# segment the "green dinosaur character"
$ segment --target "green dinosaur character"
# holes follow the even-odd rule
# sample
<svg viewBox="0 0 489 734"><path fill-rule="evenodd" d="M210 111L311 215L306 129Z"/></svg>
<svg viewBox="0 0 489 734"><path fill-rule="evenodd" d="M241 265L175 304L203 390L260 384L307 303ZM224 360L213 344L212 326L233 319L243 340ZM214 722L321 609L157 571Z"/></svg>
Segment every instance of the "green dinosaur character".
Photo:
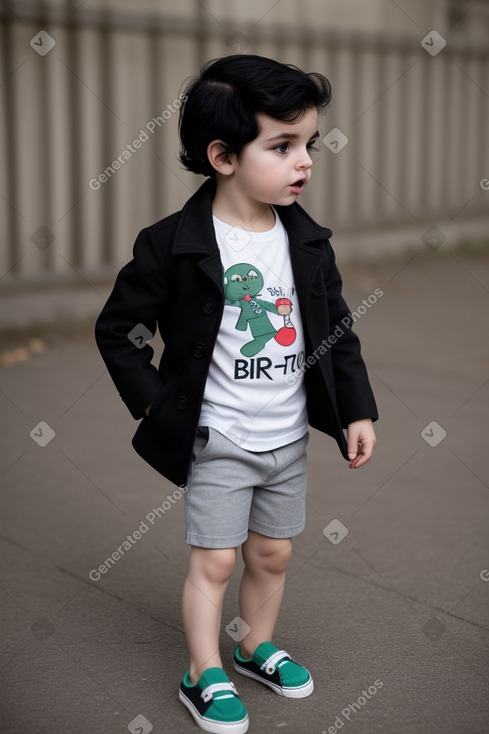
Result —
<svg viewBox="0 0 489 734"><path fill-rule="evenodd" d="M253 340L244 344L240 351L245 357L252 357L262 350L267 342L274 337L278 343L288 346L295 340L295 330L290 323L290 328L283 327L277 331L270 321L267 311L275 314L288 315L291 311L291 302L287 299L280 299L276 304L256 298L263 288L264 278L258 269L249 263L239 263L229 268L224 274L225 305L237 306L241 309L235 328L241 331L246 331L249 325Z"/></svg>

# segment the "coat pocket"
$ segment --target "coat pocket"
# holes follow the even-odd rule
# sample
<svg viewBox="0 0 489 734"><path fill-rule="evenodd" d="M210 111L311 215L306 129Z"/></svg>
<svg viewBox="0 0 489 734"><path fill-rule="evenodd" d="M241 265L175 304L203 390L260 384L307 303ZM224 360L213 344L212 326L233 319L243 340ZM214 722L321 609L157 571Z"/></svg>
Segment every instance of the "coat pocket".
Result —
<svg viewBox="0 0 489 734"><path fill-rule="evenodd" d="M172 380L165 384L157 394L153 402L146 418L158 443L162 443L167 447L174 447L178 445L181 439L181 433L183 428L182 411L177 409L177 399L179 392L178 384L176 380Z"/></svg>

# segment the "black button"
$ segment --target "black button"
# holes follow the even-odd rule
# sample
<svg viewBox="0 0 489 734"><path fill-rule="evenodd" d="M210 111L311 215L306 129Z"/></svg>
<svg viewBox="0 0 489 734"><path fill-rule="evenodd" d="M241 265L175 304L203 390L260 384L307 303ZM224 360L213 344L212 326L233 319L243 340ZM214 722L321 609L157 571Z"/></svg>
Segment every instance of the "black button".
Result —
<svg viewBox="0 0 489 734"><path fill-rule="evenodd" d="M203 309L205 313L211 313L215 310L216 306L216 304L214 300L210 298L209 298L204 301L203 305Z"/></svg>
<svg viewBox="0 0 489 734"><path fill-rule="evenodd" d="M206 346L203 342L199 342L195 345L193 353L196 358L200 358L203 357L206 351Z"/></svg>
<svg viewBox="0 0 489 734"><path fill-rule="evenodd" d="M188 399L184 396L179 396L177 399L176 404L178 409L182 410L186 410L188 406Z"/></svg>

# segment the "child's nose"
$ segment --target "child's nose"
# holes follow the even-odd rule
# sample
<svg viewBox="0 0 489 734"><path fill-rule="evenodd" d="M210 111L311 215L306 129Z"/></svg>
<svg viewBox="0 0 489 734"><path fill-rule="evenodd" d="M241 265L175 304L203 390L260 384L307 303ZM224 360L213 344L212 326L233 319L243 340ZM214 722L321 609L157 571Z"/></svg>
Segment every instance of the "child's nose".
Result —
<svg viewBox="0 0 489 734"><path fill-rule="evenodd" d="M299 168L303 169L307 169L311 167L313 165L313 161L310 156L308 152L305 152L301 157L297 164Z"/></svg>

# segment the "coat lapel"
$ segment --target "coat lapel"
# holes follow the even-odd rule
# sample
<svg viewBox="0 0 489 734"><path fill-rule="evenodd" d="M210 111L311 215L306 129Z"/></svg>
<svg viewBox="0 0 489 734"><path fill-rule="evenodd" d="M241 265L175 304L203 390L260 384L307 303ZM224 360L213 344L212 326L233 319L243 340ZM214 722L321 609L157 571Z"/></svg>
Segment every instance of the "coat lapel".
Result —
<svg viewBox="0 0 489 734"><path fill-rule="evenodd" d="M212 219L212 202L215 192L215 182L209 178L188 201L182 210L180 220L174 240L172 250L173 255L185 255L192 254L201 255L199 266L203 272L207 274L223 295L223 282L222 267Z"/></svg>
<svg viewBox="0 0 489 734"><path fill-rule="evenodd" d="M179 223L172 247L172 254L177 256L193 254L202 255L198 265L211 279L223 294L223 279L222 266L212 220L212 200L215 193L216 185L214 180L207 179L182 209ZM290 206L275 206L288 234L292 267L301 309L306 313L307 303L323 251L318 245L331 237L332 230L318 226L297 203Z"/></svg>
<svg viewBox="0 0 489 734"><path fill-rule="evenodd" d="M289 242L289 248L294 279L302 315L306 317L308 302L313 290L321 260L324 251L319 245L330 237L332 233L330 229L319 227L299 205L295 204L289 207L275 207L287 231Z"/></svg>

